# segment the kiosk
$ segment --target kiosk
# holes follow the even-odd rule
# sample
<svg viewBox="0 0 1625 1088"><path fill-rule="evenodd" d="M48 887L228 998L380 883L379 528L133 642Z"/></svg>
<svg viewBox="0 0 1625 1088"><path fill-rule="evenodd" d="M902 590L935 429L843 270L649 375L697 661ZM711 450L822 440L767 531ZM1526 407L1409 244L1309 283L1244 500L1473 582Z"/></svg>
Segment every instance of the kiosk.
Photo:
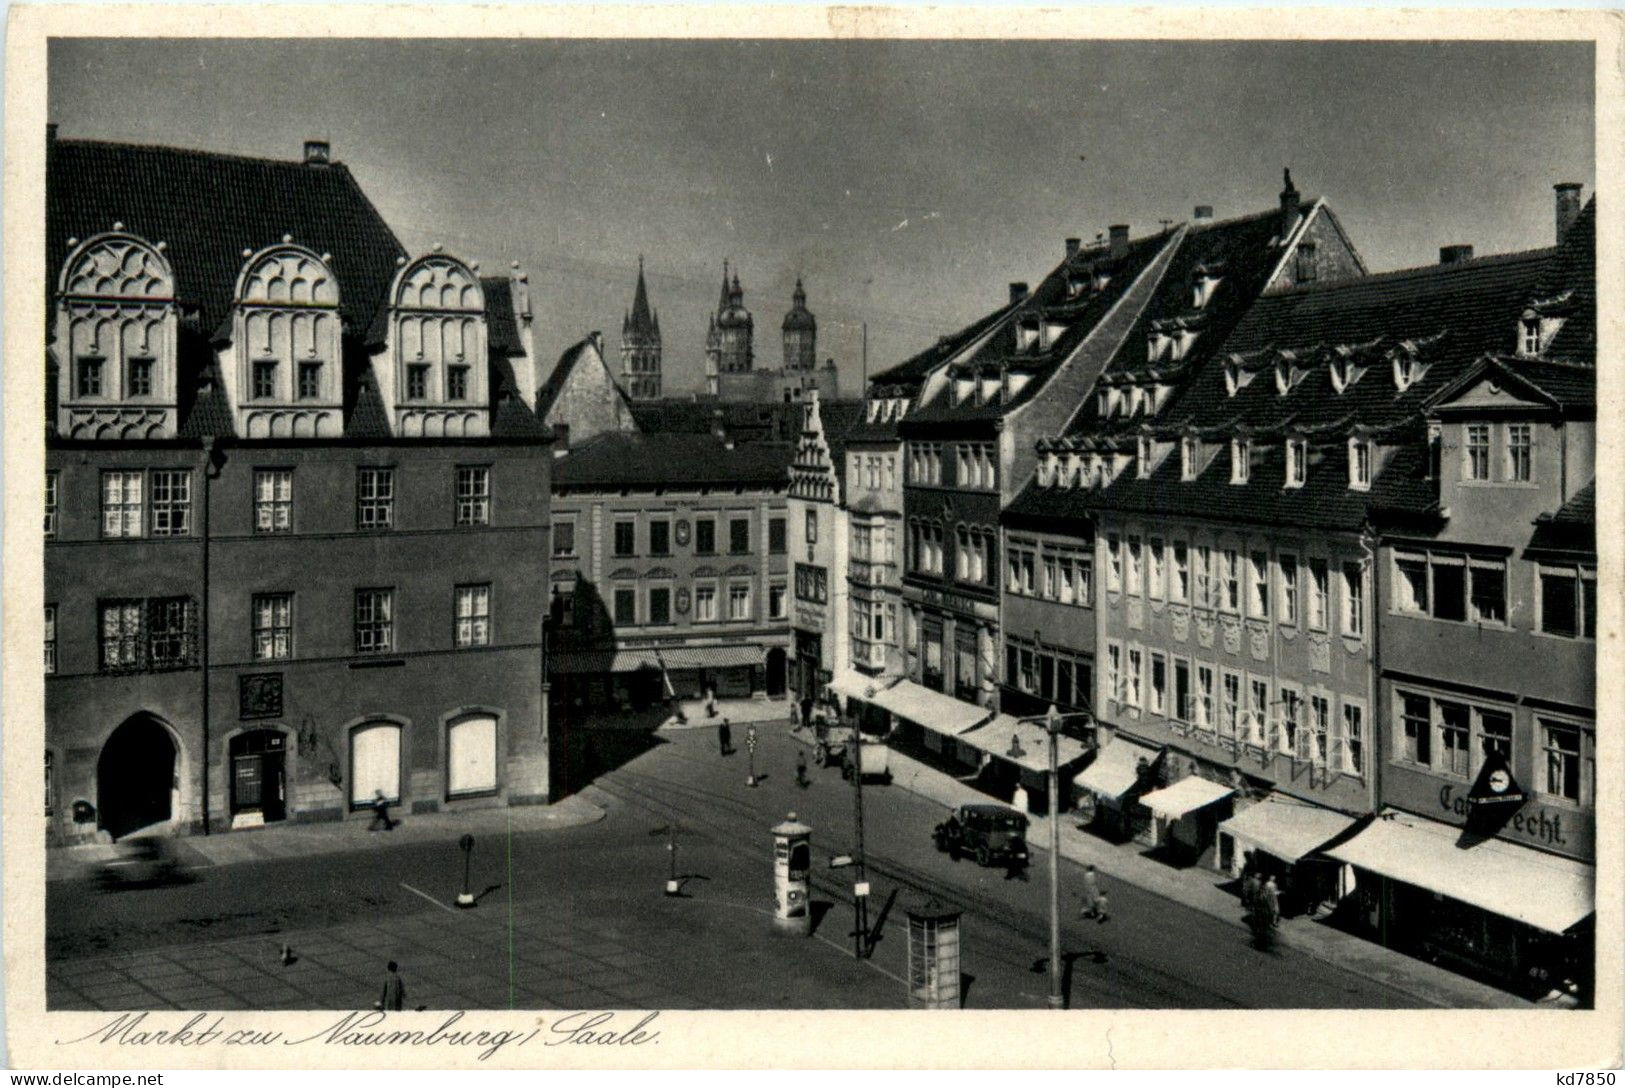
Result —
<svg viewBox="0 0 1625 1088"><path fill-rule="evenodd" d="M774 840L774 886L775 900L774 925L779 932L806 936L811 934L812 922L809 899L810 844L811 827L798 821L795 812L790 812L785 821L772 828Z"/></svg>

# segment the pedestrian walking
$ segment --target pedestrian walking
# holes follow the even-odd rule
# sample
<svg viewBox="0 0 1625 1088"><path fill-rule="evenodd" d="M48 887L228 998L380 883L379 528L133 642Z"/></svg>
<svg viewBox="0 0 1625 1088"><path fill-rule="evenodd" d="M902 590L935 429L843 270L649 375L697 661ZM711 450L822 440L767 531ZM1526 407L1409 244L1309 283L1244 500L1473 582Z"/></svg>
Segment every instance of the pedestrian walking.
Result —
<svg viewBox="0 0 1625 1088"><path fill-rule="evenodd" d="M810 697L806 697L801 700L800 707L801 717L804 724L811 725L814 706L814 700Z"/></svg>
<svg viewBox="0 0 1625 1088"><path fill-rule="evenodd" d="M718 735L721 756L727 756L733 754L733 749L731 741L731 728L728 719L724 718L718 728Z"/></svg>
<svg viewBox="0 0 1625 1088"><path fill-rule="evenodd" d="M385 1011L402 1011L404 1007L404 983L399 974L397 963L391 959L388 964L381 997L377 1007Z"/></svg>
<svg viewBox="0 0 1625 1088"><path fill-rule="evenodd" d="M1280 914L1279 899L1279 890L1275 878L1272 874L1265 881L1258 895L1259 910L1272 927L1278 924Z"/></svg>
<svg viewBox="0 0 1625 1088"><path fill-rule="evenodd" d="M1098 874L1093 864L1087 864L1085 868L1081 897L1080 918L1095 918L1099 915L1104 897L1099 882Z"/></svg>
<svg viewBox="0 0 1625 1088"><path fill-rule="evenodd" d="M382 824L382 829L388 831L393 829L396 823L391 818L388 811L389 803L381 790L376 790L372 805L373 813L373 818L369 826L369 831L377 831Z"/></svg>
<svg viewBox="0 0 1625 1088"><path fill-rule="evenodd" d="M1245 911L1250 912L1255 909L1256 902L1262 885L1257 870L1248 869L1243 878L1241 888L1241 900Z"/></svg>
<svg viewBox="0 0 1625 1088"><path fill-rule="evenodd" d="M803 751L798 750L796 760L796 779L797 785L804 789L810 785L810 780L808 776L806 757Z"/></svg>

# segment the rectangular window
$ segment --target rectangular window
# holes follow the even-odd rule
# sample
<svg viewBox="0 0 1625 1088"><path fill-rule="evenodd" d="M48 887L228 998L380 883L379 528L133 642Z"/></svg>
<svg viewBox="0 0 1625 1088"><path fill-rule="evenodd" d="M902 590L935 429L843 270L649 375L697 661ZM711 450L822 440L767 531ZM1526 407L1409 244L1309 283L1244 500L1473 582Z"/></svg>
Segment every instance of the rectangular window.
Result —
<svg viewBox="0 0 1625 1088"><path fill-rule="evenodd" d="M457 467L456 472L456 524L463 526L486 525L490 524L491 499L490 468L482 466L472 467Z"/></svg>
<svg viewBox="0 0 1625 1088"><path fill-rule="evenodd" d="M190 535L191 493L191 472L187 470L153 470L150 481L151 513L150 529L152 537Z"/></svg>
<svg viewBox="0 0 1625 1088"><path fill-rule="evenodd" d="M818 526L817 511L809 508L805 513L805 539L807 544L811 545L816 544L818 537Z"/></svg>
<svg viewBox="0 0 1625 1088"><path fill-rule="evenodd" d="M1125 671L1125 689L1124 700L1129 706L1138 707L1142 704L1143 655L1141 649L1132 647L1127 650L1127 663Z"/></svg>
<svg viewBox="0 0 1625 1088"><path fill-rule="evenodd" d="M1395 552L1394 556L1395 570L1395 606L1398 611L1414 614L1427 614L1429 610L1429 582L1426 556Z"/></svg>
<svg viewBox="0 0 1625 1088"><path fill-rule="evenodd" d="M1220 708L1218 731L1221 736L1234 739L1240 735L1242 710L1242 678L1240 674L1226 670L1222 674Z"/></svg>
<svg viewBox="0 0 1625 1088"><path fill-rule="evenodd" d="M705 555L714 554L716 550L716 524L713 518L696 518L694 525L695 553ZM780 553L783 549L783 519L774 519L780 525Z"/></svg>
<svg viewBox="0 0 1625 1088"><path fill-rule="evenodd" d="M1219 572L1220 610L1232 613L1240 613L1239 554L1233 550L1225 549L1219 553Z"/></svg>
<svg viewBox="0 0 1625 1088"><path fill-rule="evenodd" d="M1172 578L1169 595L1172 601L1182 603L1189 601L1190 583L1190 570L1189 551L1187 543L1182 541L1174 541L1172 548L1173 559L1172 570Z"/></svg>
<svg viewBox="0 0 1625 1088"><path fill-rule="evenodd" d="M102 396L102 376L104 359L92 357L84 357L77 360L76 379L76 393L79 398Z"/></svg>
<svg viewBox="0 0 1625 1088"><path fill-rule="evenodd" d="M360 589L355 592L355 653L361 654L387 653L393 649L393 589Z"/></svg>
<svg viewBox="0 0 1625 1088"><path fill-rule="evenodd" d="M1166 556L1164 540L1154 537L1149 540L1148 559L1148 594L1152 600L1163 600L1166 596L1165 586Z"/></svg>
<svg viewBox="0 0 1625 1088"><path fill-rule="evenodd" d="M1167 714L1167 688L1168 684L1167 659L1162 653L1152 651L1150 655L1150 709L1153 713Z"/></svg>
<svg viewBox="0 0 1625 1088"><path fill-rule="evenodd" d="M1057 598L1060 603L1067 605L1078 603L1074 558L1070 556L1059 556L1056 563L1057 571Z"/></svg>
<svg viewBox="0 0 1625 1088"><path fill-rule="evenodd" d="M1312 693L1309 697L1309 760L1317 765L1326 766L1328 762L1330 733L1330 702L1328 696Z"/></svg>
<svg viewBox="0 0 1625 1088"><path fill-rule="evenodd" d="M729 520L730 554L749 554L749 520L745 518L734 518Z"/></svg>
<svg viewBox="0 0 1625 1088"><path fill-rule="evenodd" d="M714 621L718 618L717 607L717 591L715 585L696 585L694 590L695 606L695 622L709 622Z"/></svg>
<svg viewBox="0 0 1625 1088"><path fill-rule="evenodd" d="M769 519L769 553L778 555L787 553L787 523L784 517L774 517ZM714 550L714 526L711 532L711 546L709 550Z"/></svg>
<svg viewBox="0 0 1625 1088"><path fill-rule="evenodd" d="M1248 726L1248 742L1261 745L1265 742L1269 708L1269 689L1267 680L1249 677Z"/></svg>
<svg viewBox="0 0 1625 1088"><path fill-rule="evenodd" d="M252 395L254 399L270 399L276 396L277 361L271 360L255 360L252 365Z"/></svg>
<svg viewBox="0 0 1625 1088"><path fill-rule="evenodd" d="M613 591L613 616L615 624L619 626L629 626L636 625L636 606L637 594L635 589L630 587L616 587Z"/></svg>
<svg viewBox="0 0 1625 1088"><path fill-rule="evenodd" d="M752 619L751 594L751 587L747 584L734 584L729 586L729 621L743 621Z"/></svg>
<svg viewBox="0 0 1625 1088"><path fill-rule="evenodd" d="M648 554L652 556L670 556L670 546L671 524L668 518L651 518L648 524Z"/></svg>
<svg viewBox="0 0 1625 1088"><path fill-rule="evenodd" d="M1471 582L1471 604L1473 618L1480 623L1502 625L1506 623L1506 577L1504 566L1472 562L1469 571Z"/></svg>
<svg viewBox="0 0 1625 1088"><path fill-rule="evenodd" d="M59 472L49 471L45 473L44 490L44 505L43 534L46 539L56 537L58 525L58 500Z"/></svg>
<svg viewBox="0 0 1625 1088"><path fill-rule="evenodd" d="M1212 576L1212 549L1207 546L1197 546L1195 550L1194 575L1194 595L1191 603L1195 606L1205 608L1213 607L1211 580Z"/></svg>
<svg viewBox="0 0 1625 1088"><path fill-rule="evenodd" d="M1286 444L1286 474L1285 487L1302 487L1306 483L1307 463L1307 442L1302 439L1289 439Z"/></svg>
<svg viewBox="0 0 1625 1088"><path fill-rule="evenodd" d="M1312 558L1307 561L1309 577L1308 624L1311 629L1325 631L1328 626L1328 608L1329 592L1327 563L1325 559Z"/></svg>
<svg viewBox="0 0 1625 1088"><path fill-rule="evenodd" d="M490 606L491 586L487 584L457 586L455 592L456 646L460 648L490 645Z"/></svg>
<svg viewBox="0 0 1625 1088"><path fill-rule="evenodd" d="M1586 806L1594 803L1595 791L1594 766L1594 733L1573 724L1538 718L1545 761L1545 772L1542 793Z"/></svg>
<svg viewBox="0 0 1625 1088"><path fill-rule="evenodd" d="M1506 477L1509 482L1530 482L1532 478L1532 425L1524 423L1513 423L1506 426Z"/></svg>
<svg viewBox="0 0 1625 1088"><path fill-rule="evenodd" d="M671 590L667 587L651 587L648 592L648 623L655 625L670 624L670 598Z"/></svg>
<svg viewBox="0 0 1625 1088"><path fill-rule="evenodd" d="M414 401L427 399L430 366L422 364L412 364L407 366L406 375L406 399Z"/></svg>
<svg viewBox="0 0 1625 1088"><path fill-rule="evenodd" d="M1343 762L1340 769L1346 773L1363 777L1365 760L1364 711L1361 705L1345 702L1342 707L1343 745Z"/></svg>
<svg viewBox="0 0 1625 1088"><path fill-rule="evenodd" d="M187 667L196 664L196 604L189 598L154 598L147 602L148 639L148 661L153 669L166 669Z"/></svg>
<svg viewBox="0 0 1625 1088"><path fill-rule="evenodd" d="M769 586L769 619L784 619L787 614L787 586L782 583L775 583Z"/></svg>
<svg viewBox="0 0 1625 1088"><path fill-rule="evenodd" d="M322 363L318 361L301 361L298 366L298 398L302 400L316 399L321 396L321 387Z"/></svg>
<svg viewBox="0 0 1625 1088"><path fill-rule="evenodd" d="M153 394L153 379L155 360L148 358L129 358L126 363L127 393L131 398L148 397Z"/></svg>
<svg viewBox="0 0 1625 1088"><path fill-rule="evenodd" d="M1509 761L1512 759L1512 736L1513 722L1511 714L1503 711L1479 709L1477 713L1480 742L1479 749L1480 757L1497 755Z"/></svg>
<svg viewBox="0 0 1625 1088"><path fill-rule="evenodd" d="M1369 489L1371 481L1371 446L1367 441L1351 440L1349 446L1349 487L1359 490Z"/></svg>
<svg viewBox="0 0 1625 1088"><path fill-rule="evenodd" d="M56 617L57 612L55 604L46 604L44 608L44 674L50 675L55 673L57 668Z"/></svg>
<svg viewBox="0 0 1625 1088"><path fill-rule="evenodd" d="M1190 663L1182 659L1175 659L1173 665L1174 672L1173 687L1173 717L1181 721L1190 721L1194 713Z"/></svg>
<svg viewBox="0 0 1625 1088"><path fill-rule="evenodd" d="M1354 638L1364 638L1364 609L1363 590L1364 574L1362 565L1358 562L1345 562L1342 567L1343 595L1342 606L1342 633L1346 636Z"/></svg>
<svg viewBox="0 0 1625 1088"><path fill-rule="evenodd" d="M1106 670L1105 681L1107 698L1120 702L1123 698L1123 686L1122 647L1114 643L1108 643L1106 647Z"/></svg>
<svg viewBox="0 0 1625 1088"><path fill-rule="evenodd" d="M574 556L576 552L575 529L575 523L570 520L560 520L554 522L552 526L552 556L557 557L565 557Z"/></svg>
<svg viewBox="0 0 1625 1088"><path fill-rule="evenodd" d="M1490 447L1490 425L1486 423L1472 423L1465 426L1464 460L1463 473L1465 479L1472 481L1489 480Z"/></svg>
<svg viewBox="0 0 1625 1088"><path fill-rule="evenodd" d="M1035 555L1033 551L1027 550L1020 553L1021 567L1021 593L1028 596L1034 596L1036 591L1035 580Z"/></svg>
<svg viewBox="0 0 1625 1088"><path fill-rule="evenodd" d="M1268 554L1264 552L1254 552L1250 554L1249 573L1249 616L1260 619L1268 619L1270 613L1269 562Z"/></svg>
<svg viewBox="0 0 1625 1088"><path fill-rule="evenodd" d="M1084 607L1092 607L1093 601L1093 556L1085 554L1077 556L1075 565L1077 584L1077 603Z"/></svg>
<svg viewBox="0 0 1625 1088"><path fill-rule="evenodd" d="M636 555L635 539L636 521L629 519L615 521L614 526L613 552L615 557L630 557Z"/></svg>
<svg viewBox="0 0 1625 1088"><path fill-rule="evenodd" d="M1124 574L1125 590L1129 595L1140 596L1143 590L1141 576L1141 538L1135 534L1127 537L1124 558Z"/></svg>
<svg viewBox="0 0 1625 1088"><path fill-rule="evenodd" d="M393 525L393 468L368 468L364 467L357 470L357 524L359 529L387 529Z"/></svg>
<svg viewBox="0 0 1625 1088"><path fill-rule="evenodd" d="M448 401L463 401L468 399L470 368L465 365L455 365L447 367L446 388L446 394Z"/></svg>
<svg viewBox="0 0 1625 1088"><path fill-rule="evenodd" d="M287 469L255 470L254 478L255 498L255 531L261 533L283 533L291 531L292 485L292 469Z"/></svg>
<svg viewBox="0 0 1625 1088"><path fill-rule="evenodd" d="M140 471L103 471L102 476L102 524L104 537L141 537L143 532L144 474Z"/></svg>
<svg viewBox="0 0 1625 1088"><path fill-rule="evenodd" d="M118 671L141 668L145 661L145 608L142 600L103 601L100 605L100 668L104 671Z"/></svg>
<svg viewBox="0 0 1625 1088"><path fill-rule="evenodd" d="M1296 626L1299 621L1298 596L1298 564L1296 556L1282 554L1277 558L1279 598L1279 619L1282 624Z"/></svg>
<svg viewBox="0 0 1625 1088"><path fill-rule="evenodd" d="M1193 721L1197 727L1207 730L1212 730L1214 725L1215 671L1213 666L1199 663L1196 667L1196 689L1193 712Z"/></svg>
<svg viewBox="0 0 1625 1088"><path fill-rule="evenodd" d="M255 661L283 660L291 658L292 624L292 594L276 594L254 595L252 599L252 654Z"/></svg>
<svg viewBox="0 0 1625 1088"><path fill-rule="evenodd" d="M1430 700L1422 695L1401 694L1401 716L1404 742L1403 757L1408 762L1424 766L1431 765L1431 737L1432 733Z"/></svg>
<svg viewBox="0 0 1625 1088"><path fill-rule="evenodd" d="M1561 568L1541 567L1540 572L1540 630L1545 633L1571 638L1595 638L1596 598L1595 571L1582 568Z"/></svg>
<svg viewBox="0 0 1625 1088"><path fill-rule="evenodd" d="M1279 751L1295 756L1299 755L1300 731L1303 719L1303 695L1293 687L1282 686L1279 690L1279 707L1277 745Z"/></svg>
<svg viewBox="0 0 1625 1088"><path fill-rule="evenodd" d="M1467 619L1467 571L1465 561L1458 557L1446 557L1434 555L1431 559L1433 616L1438 619L1461 622Z"/></svg>
<svg viewBox="0 0 1625 1088"><path fill-rule="evenodd" d="M1108 562L1107 589L1113 592L1121 592L1123 588L1123 569L1121 541L1117 533L1108 533L1106 537L1106 551Z"/></svg>
<svg viewBox="0 0 1625 1088"><path fill-rule="evenodd" d="M1043 570L1042 593L1045 600L1059 600L1058 571L1057 560L1055 556L1047 554L1043 558Z"/></svg>

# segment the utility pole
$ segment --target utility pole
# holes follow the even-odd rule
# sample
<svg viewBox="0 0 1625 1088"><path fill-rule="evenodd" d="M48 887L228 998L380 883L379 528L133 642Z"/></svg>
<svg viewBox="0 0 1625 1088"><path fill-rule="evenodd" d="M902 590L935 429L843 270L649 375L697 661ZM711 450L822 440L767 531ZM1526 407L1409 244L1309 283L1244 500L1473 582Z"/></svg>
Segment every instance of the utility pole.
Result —
<svg viewBox="0 0 1625 1088"><path fill-rule="evenodd" d="M862 737L857 722L853 720L850 744L854 806L856 881L854 887L854 956L861 959L867 955L867 898L869 890L866 873L862 789Z"/></svg>
<svg viewBox="0 0 1625 1088"><path fill-rule="evenodd" d="M1050 832L1049 868L1050 980L1049 1008L1058 1010L1064 1008L1060 943L1059 868L1059 806L1058 743L1061 726L1061 715L1052 703L1045 718L1049 744L1049 796L1048 801Z"/></svg>

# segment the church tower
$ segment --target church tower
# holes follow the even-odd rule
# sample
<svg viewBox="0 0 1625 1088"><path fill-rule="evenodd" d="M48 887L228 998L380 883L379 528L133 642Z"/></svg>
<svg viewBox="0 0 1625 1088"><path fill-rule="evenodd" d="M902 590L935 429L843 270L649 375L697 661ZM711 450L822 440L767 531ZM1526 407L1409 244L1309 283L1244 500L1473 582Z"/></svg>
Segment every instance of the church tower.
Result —
<svg viewBox="0 0 1625 1088"><path fill-rule="evenodd" d="M801 281L798 277L793 296L793 304L783 320L782 329L785 371L790 372L812 372L816 367L816 318L806 307L806 295Z"/></svg>
<svg viewBox="0 0 1625 1088"><path fill-rule="evenodd" d="M717 370L721 373L750 372L753 368L753 317L743 304L743 293L736 269L730 282L725 279L722 301L715 319L715 329L717 340Z"/></svg>
<svg viewBox="0 0 1625 1088"><path fill-rule="evenodd" d="M658 399L662 394L662 350L658 314L651 311L648 301L644 273L643 258L640 254L638 275L632 309L626 315L623 321L621 348L621 385L632 400Z"/></svg>

